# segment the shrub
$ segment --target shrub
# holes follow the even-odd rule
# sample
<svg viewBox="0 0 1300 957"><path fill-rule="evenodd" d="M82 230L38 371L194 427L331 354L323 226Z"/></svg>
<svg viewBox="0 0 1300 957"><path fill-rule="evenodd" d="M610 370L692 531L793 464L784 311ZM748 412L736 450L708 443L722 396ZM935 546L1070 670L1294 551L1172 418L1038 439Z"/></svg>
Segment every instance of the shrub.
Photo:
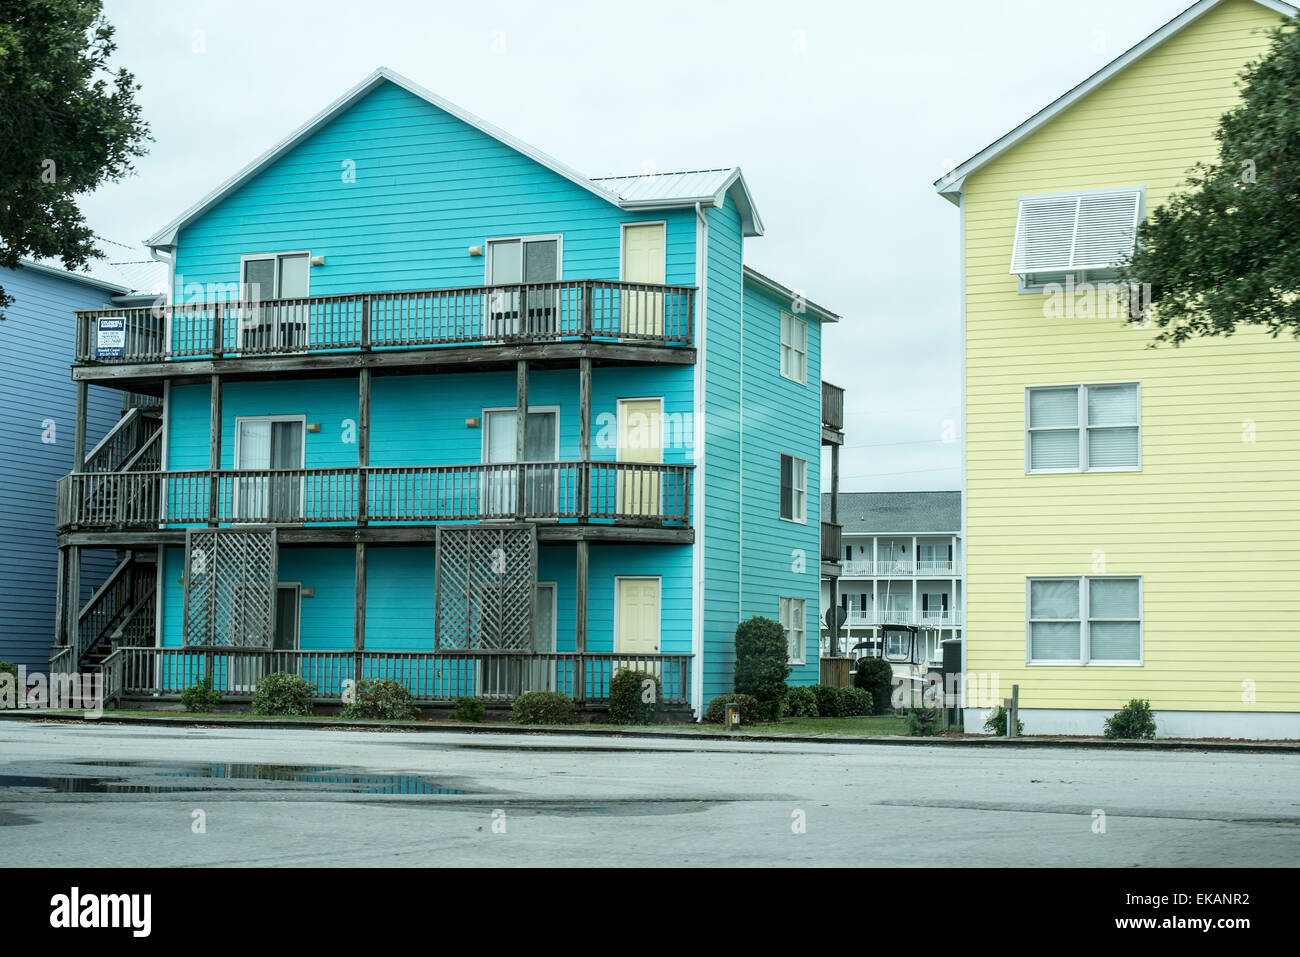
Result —
<svg viewBox="0 0 1300 957"><path fill-rule="evenodd" d="M211 712L216 710L222 698L222 693L213 690L213 682L211 674L206 674L201 681L184 689L181 694L181 701L186 710L190 712Z"/></svg>
<svg viewBox="0 0 1300 957"><path fill-rule="evenodd" d="M620 668L610 682L609 713L611 723L635 725L656 723L658 704L661 690L658 677L651 673Z"/></svg>
<svg viewBox="0 0 1300 957"><path fill-rule="evenodd" d="M782 712L783 716L800 718L805 717L818 717L819 713L817 699L812 689L807 687L789 687L783 701Z"/></svg>
<svg viewBox="0 0 1300 957"><path fill-rule="evenodd" d="M1128 739L1150 739L1156 736L1156 722L1148 700L1140 699L1132 699L1129 703L1105 721L1104 733L1107 738Z"/></svg>
<svg viewBox="0 0 1300 957"><path fill-rule="evenodd" d="M341 717L348 719L394 720L413 720L419 716L419 711L411 692L399 682L390 678L359 681L355 689L355 700L344 705L340 713Z"/></svg>
<svg viewBox="0 0 1300 957"><path fill-rule="evenodd" d="M862 658L857 660L855 667L854 686L871 693L874 714L884 714L890 709L893 686L893 670L890 664L882 658Z"/></svg>
<svg viewBox="0 0 1300 957"><path fill-rule="evenodd" d="M784 628L776 620L755 616L737 627L735 634L736 661L734 685L735 693L749 695L759 702L760 714L769 719L779 716L781 704L787 690L785 682L790 673L787 642Z"/></svg>
<svg viewBox="0 0 1300 957"><path fill-rule="evenodd" d="M987 733L1000 736L1006 736L1007 732L1008 716L1007 710L1003 705L999 705L990 713L983 726ZM1023 734L1024 727L1022 722L1017 717L1017 734Z"/></svg>
<svg viewBox="0 0 1300 957"><path fill-rule="evenodd" d="M725 724L727 705L738 705L740 709L741 726L760 722L760 703L751 695L735 693L720 695L710 701L704 719L705 723L718 724Z"/></svg>
<svg viewBox="0 0 1300 957"><path fill-rule="evenodd" d="M252 703L252 714L267 716L305 716L313 713L312 699L317 687L300 676L283 672L274 672L264 676L257 682Z"/></svg>
<svg viewBox="0 0 1300 957"><path fill-rule="evenodd" d="M940 715L936 708L915 708L908 710L906 724L908 734L914 736L931 736L937 732Z"/></svg>
<svg viewBox="0 0 1300 957"><path fill-rule="evenodd" d="M531 691L516 697L512 703L512 716L515 723L530 725L560 725L574 723L578 718L573 700L568 696L557 692L547 691Z"/></svg>
<svg viewBox="0 0 1300 957"><path fill-rule="evenodd" d="M19 685L19 678L18 667L11 662L0 660L0 674L9 674L11 678L11 688L10 692L13 696L13 707L19 707L23 702L27 690ZM7 706L4 694L0 691L0 710Z"/></svg>
<svg viewBox="0 0 1300 957"><path fill-rule="evenodd" d="M869 691L854 687L843 690L844 694L844 716L848 717L867 716L872 714L873 698Z"/></svg>
<svg viewBox="0 0 1300 957"><path fill-rule="evenodd" d="M486 709L484 702L477 698L468 696L460 696L455 699L452 717L458 721L473 723L479 722L483 719Z"/></svg>
<svg viewBox="0 0 1300 957"><path fill-rule="evenodd" d="M819 684L812 686L811 690L815 697L819 716L836 718L845 716L845 700L844 689L834 686Z"/></svg>

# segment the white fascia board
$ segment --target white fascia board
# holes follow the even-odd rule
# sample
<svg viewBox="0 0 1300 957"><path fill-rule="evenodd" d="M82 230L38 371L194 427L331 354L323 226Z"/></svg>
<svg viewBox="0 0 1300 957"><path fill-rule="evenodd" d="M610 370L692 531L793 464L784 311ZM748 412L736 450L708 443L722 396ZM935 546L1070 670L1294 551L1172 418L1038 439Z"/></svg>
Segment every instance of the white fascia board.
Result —
<svg viewBox="0 0 1300 957"><path fill-rule="evenodd" d="M956 204L968 176L1036 131L1152 50L1221 4L1225 0L1200 0L1181 14L1017 127L936 181L934 185L938 193ZM1286 17L1296 16L1298 8L1281 0L1253 0L1261 5Z"/></svg>
<svg viewBox="0 0 1300 957"><path fill-rule="evenodd" d="M827 309L818 305L810 300L805 296L798 296L793 290L789 289L778 282L758 272L746 265L743 272L744 280L774 295L778 298L792 300L796 298L801 299L807 310L815 315L820 321L833 323L839 321L841 317Z"/></svg>

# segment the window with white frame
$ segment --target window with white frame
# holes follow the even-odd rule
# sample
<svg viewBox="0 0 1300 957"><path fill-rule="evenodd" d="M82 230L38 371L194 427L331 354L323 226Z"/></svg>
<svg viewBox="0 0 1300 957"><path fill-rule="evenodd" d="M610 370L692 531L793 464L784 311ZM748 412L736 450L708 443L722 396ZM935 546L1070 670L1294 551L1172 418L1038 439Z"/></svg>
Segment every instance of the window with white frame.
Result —
<svg viewBox="0 0 1300 957"><path fill-rule="evenodd" d="M1108 576L1032 578L1027 580L1028 619L1027 624L1027 662L1034 663L1107 664L1119 663L1132 664L1142 662L1141 578L1135 577Z"/></svg>
<svg viewBox="0 0 1300 957"><path fill-rule="evenodd" d="M1136 470L1141 469L1140 438L1140 399L1138 383L1029 388L1026 394L1026 472L1111 471Z"/></svg>
<svg viewBox="0 0 1300 957"><path fill-rule="evenodd" d="M806 599L787 597L780 597L779 602L779 618L787 638L787 652L788 662L792 664L801 664L805 663L806 645Z"/></svg>
<svg viewBox="0 0 1300 957"><path fill-rule="evenodd" d="M780 518L801 523L806 522L807 486L807 461L796 457L782 454L780 458Z"/></svg>
<svg viewBox="0 0 1300 957"><path fill-rule="evenodd" d="M781 316L780 375L801 384L807 384L807 325L806 321L782 311Z"/></svg>
<svg viewBox="0 0 1300 957"><path fill-rule="evenodd" d="M1011 273L1019 276L1022 288L1030 289L1061 282L1072 276L1076 282L1113 279L1117 268L1134 250L1137 227L1142 217L1144 194L1140 187L1027 196L1019 198Z"/></svg>

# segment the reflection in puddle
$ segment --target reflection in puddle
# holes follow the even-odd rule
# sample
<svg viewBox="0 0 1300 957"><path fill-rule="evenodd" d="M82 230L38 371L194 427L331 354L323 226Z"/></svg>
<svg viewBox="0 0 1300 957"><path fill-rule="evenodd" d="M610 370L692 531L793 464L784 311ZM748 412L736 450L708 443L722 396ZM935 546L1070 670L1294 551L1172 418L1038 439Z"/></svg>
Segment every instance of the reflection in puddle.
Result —
<svg viewBox="0 0 1300 957"><path fill-rule="evenodd" d="M132 761L84 761L77 765L124 769L121 774L84 777L69 775L0 775L0 788L32 788L59 793L160 793L222 789L220 782L249 780L289 785L278 790L316 790L364 794L411 794L415 795L464 794L463 790L447 787L422 776L371 774L336 767L235 763L179 763Z"/></svg>

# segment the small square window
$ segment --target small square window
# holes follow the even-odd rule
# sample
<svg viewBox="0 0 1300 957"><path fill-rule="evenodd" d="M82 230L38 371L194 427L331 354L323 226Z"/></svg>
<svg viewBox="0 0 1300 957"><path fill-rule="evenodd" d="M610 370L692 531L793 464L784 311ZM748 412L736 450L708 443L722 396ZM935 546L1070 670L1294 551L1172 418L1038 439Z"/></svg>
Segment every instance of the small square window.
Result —
<svg viewBox="0 0 1300 957"><path fill-rule="evenodd" d="M1026 394L1026 472L1115 471L1139 470L1141 466L1140 400L1138 383L1110 384L1028 388Z"/></svg>

